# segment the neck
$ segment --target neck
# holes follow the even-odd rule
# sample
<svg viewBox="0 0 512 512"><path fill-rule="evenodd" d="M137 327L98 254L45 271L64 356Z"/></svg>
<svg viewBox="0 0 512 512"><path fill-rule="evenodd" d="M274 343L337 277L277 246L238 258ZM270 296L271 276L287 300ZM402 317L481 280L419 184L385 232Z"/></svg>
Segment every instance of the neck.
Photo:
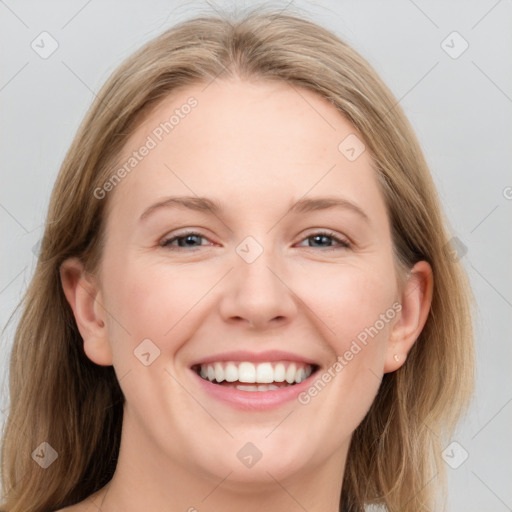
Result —
<svg viewBox="0 0 512 512"><path fill-rule="evenodd" d="M251 480L255 466L249 470L240 466L237 460L232 469L216 475L191 465L178 464L154 445L140 441L144 438L139 429L124 422L118 463L113 477L107 485L92 497L92 502L104 512L132 512L143 510L151 510L155 512L201 512L205 510L212 512L258 512L263 509L267 512L281 512L285 510L316 512L338 512L345 463L349 442L338 453L334 453L329 459L314 467L307 467L290 475L273 472L271 467L260 466L258 478Z"/></svg>

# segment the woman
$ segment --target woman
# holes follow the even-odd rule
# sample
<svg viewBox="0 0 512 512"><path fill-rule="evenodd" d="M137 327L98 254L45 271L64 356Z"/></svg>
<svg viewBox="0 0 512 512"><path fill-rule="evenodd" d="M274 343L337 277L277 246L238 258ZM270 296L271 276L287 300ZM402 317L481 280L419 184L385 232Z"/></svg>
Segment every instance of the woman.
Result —
<svg viewBox="0 0 512 512"><path fill-rule="evenodd" d="M257 10L237 21L205 16L178 24L143 47L116 70L99 93L68 152L53 191L39 262L24 301L11 359L11 406L3 442L4 511L248 510L362 511L371 503L399 512L433 510L442 491L444 471L441 453L471 396L473 384L472 296L465 273L446 251L450 236L427 164L411 127L393 95L361 56L330 32L300 17Z"/></svg>

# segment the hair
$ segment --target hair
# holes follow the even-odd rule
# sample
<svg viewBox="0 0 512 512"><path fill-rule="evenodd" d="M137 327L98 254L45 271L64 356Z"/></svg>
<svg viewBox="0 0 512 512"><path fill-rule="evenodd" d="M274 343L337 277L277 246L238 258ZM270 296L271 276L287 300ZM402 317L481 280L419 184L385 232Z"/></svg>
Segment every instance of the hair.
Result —
<svg viewBox="0 0 512 512"><path fill-rule="evenodd" d="M422 259L431 265L434 283L431 307L426 323L402 367L384 375L374 402L352 437L345 468L340 511L361 512L371 503L391 512L419 512L433 509L436 497L442 493L446 506L446 476L440 451L469 406L474 387L473 295L462 263L449 256L449 227L419 142L399 103L368 62L343 40L304 17L258 8L240 16L200 14L170 28L128 57L104 84L85 117L65 157L52 192L39 258L31 281L19 306L22 313L15 333L9 372L10 400L2 447L3 512L43 512L78 503L105 485L114 475L120 445L124 397L112 366L96 366L84 353L83 342L60 282L60 265L69 257L79 257L87 272L96 273L100 267L109 197L99 200L92 193L109 179L126 141L147 115L175 90L217 79L230 79L279 81L314 92L328 101L355 127L369 150L388 213L397 268L402 276ZM33 461L32 452L45 441L59 453L57 459L45 470Z"/></svg>

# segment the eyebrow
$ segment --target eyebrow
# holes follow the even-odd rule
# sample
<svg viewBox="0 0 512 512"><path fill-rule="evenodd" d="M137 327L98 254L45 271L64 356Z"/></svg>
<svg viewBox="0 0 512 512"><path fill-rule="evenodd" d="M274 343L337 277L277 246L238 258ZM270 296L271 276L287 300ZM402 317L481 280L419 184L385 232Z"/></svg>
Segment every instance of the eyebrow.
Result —
<svg viewBox="0 0 512 512"><path fill-rule="evenodd" d="M145 209L140 218L141 221L157 210L164 208L185 208L196 211L205 212L218 216L224 211L222 204L216 200L205 197L193 196L171 196L152 205ZM357 205L344 198L334 197L319 197L315 198L304 198L297 201L293 204L285 215L290 213L295 214L302 214L314 211L339 208L351 211L357 214L368 223L371 223L368 215Z"/></svg>

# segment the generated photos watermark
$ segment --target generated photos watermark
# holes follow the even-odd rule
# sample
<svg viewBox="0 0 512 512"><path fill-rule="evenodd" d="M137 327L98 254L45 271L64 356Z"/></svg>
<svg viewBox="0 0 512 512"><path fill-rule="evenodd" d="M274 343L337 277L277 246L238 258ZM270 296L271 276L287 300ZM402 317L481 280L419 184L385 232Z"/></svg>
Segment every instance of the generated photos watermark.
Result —
<svg viewBox="0 0 512 512"><path fill-rule="evenodd" d="M193 97L189 97L186 103L175 109L173 113L168 120L162 122L152 130L151 134L147 136L145 142L137 150L133 151L130 157L122 164L118 168L102 186L95 188L93 194L96 199L100 200L105 198L108 192L112 191L131 171L139 165L139 164L166 136L173 131L178 124L190 114L193 108L197 107L198 103L197 99Z"/></svg>
<svg viewBox="0 0 512 512"><path fill-rule="evenodd" d="M369 338L373 339L389 322L395 318L396 314L402 310L402 306L399 302L395 302L385 313L381 313L373 325L362 330L352 342L349 348L342 355L338 355L337 359L327 370L322 373L308 389L299 394L297 398L300 404L306 405L324 389L328 383L332 381L349 363L368 344Z"/></svg>

